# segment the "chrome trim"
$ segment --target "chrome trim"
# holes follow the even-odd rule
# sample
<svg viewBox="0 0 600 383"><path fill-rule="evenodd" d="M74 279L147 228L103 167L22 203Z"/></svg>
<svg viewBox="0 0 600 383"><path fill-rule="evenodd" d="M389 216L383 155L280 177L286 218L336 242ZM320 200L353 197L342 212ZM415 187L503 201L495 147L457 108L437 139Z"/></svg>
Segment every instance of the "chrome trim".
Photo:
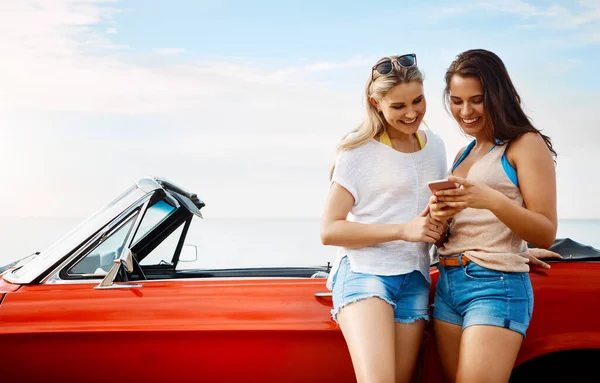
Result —
<svg viewBox="0 0 600 383"><path fill-rule="evenodd" d="M11 268L2 273L2 277L7 281L16 284L30 284L50 270L49 276L43 279L42 283L53 283L60 279L55 274L69 261L80 254L80 250L66 259L67 255L77 249L82 249L94 240L98 240L97 236L93 235L122 216L123 211L129 211L131 206L138 204L140 200L158 190L163 190L167 200L178 208L183 207L189 210L186 200L191 198L191 203L195 205L198 211L190 211L194 214L200 215L198 209L205 205L195 195L177 187L177 190L183 191L186 204L180 202L168 191L168 187L174 188L173 184L164 179L147 176L139 179L136 183L106 205L99 209L49 247L36 256L29 262L21 267ZM53 266L59 262L58 268ZM168 186L164 187L162 183Z"/></svg>
<svg viewBox="0 0 600 383"><path fill-rule="evenodd" d="M121 256L122 263L125 268L126 271L130 273L132 273L134 270L133 262L132 257L132 253L130 249L127 249L127 252L121 254L127 254L127 255L124 260Z"/></svg>
<svg viewBox="0 0 600 383"><path fill-rule="evenodd" d="M325 284L326 278L316 279L308 277L209 277L207 278L179 278L163 279L159 279L143 280L144 283L158 282L158 283L167 281L171 282L178 281L218 281L237 280L235 281L244 280L293 280L314 281L312 282L322 280Z"/></svg>
<svg viewBox="0 0 600 383"><path fill-rule="evenodd" d="M208 282L213 281L229 281L252 280L294 280L311 281L313 282L321 280L325 283L326 278L321 278L317 279L308 277L212 277L208 278L178 278L162 279L140 280L134 282L140 282L144 284L149 283L177 282L198 281L204 281ZM73 284L98 284L102 278L98 278L94 279L68 280L58 280L55 282L49 282L49 283L62 285ZM330 293L315 293L318 294L332 294Z"/></svg>
<svg viewBox="0 0 600 383"><path fill-rule="evenodd" d="M105 226L103 230L93 237L79 248L79 250L59 264L47 277L43 279L40 283L45 284L43 283L55 284L59 281L65 281L59 275L61 270L65 268L72 260L80 256L84 252L89 251L88 249L93 242L101 240L101 238L114 230L118 229L127 219L133 212L141 207L145 206L152 197L153 193L143 196L139 199L127 209L121 213ZM132 228L133 231L137 222L134 222L134 226ZM138 214L137 220L141 214Z"/></svg>
<svg viewBox="0 0 600 383"><path fill-rule="evenodd" d="M120 258L118 258L114 260L113 265L109 271L104 277L100 283L100 284L95 287L95 289L100 289L109 288L114 285L114 279L118 273L119 270L123 262Z"/></svg>
<svg viewBox="0 0 600 383"><path fill-rule="evenodd" d="M114 262L113 266L107 274L96 288L97 289L119 288L115 286L114 280L118 273L120 267L124 267L127 272L133 272L133 256L130 248L133 240L147 211L151 195L150 195L148 199L144 202L140 208L135 221L126 239L125 239L121 254L119 256Z"/></svg>
<svg viewBox="0 0 600 383"><path fill-rule="evenodd" d="M147 193L150 193L154 191L159 189L163 189L163 188L154 178L150 176L140 178L137 182L136 180L136 186L143 191Z"/></svg>
<svg viewBox="0 0 600 383"><path fill-rule="evenodd" d="M108 286L104 286L100 285L94 287L94 289L99 290L121 289L136 288L142 288L142 284L122 284L116 283L118 284L112 284Z"/></svg>
<svg viewBox="0 0 600 383"><path fill-rule="evenodd" d="M119 258L123 261L129 260L124 264L128 267L127 271L131 272L133 270L133 266L131 258L131 251L130 249L133 241L143 219L148 209L149 203L153 193L149 194L147 200L141 205L140 210L136 219L128 236L125 240L123 248Z"/></svg>
<svg viewBox="0 0 600 383"><path fill-rule="evenodd" d="M30 284L42 274L52 267L56 263L74 249L84 244L91 234L100 231L131 206L148 195L148 194L134 186L115 200L99 210L81 223L47 249L42 252L21 268L12 271L4 275L4 279L12 283L19 284Z"/></svg>
<svg viewBox="0 0 600 383"><path fill-rule="evenodd" d="M96 284L96 285L103 279L99 277L98 278L92 279L81 279L65 280L57 278L48 279L45 283L46 284L66 285L75 284Z"/></svg>
<svg viewBox="0 0 600 383"><path fill-rule="evenodd" d="M132 263L132 253L129 249L127 252L126 261L121 258L115 260L113 266L99 285L95 286L94 289L112 289L135 288L140 288L143 286L140 284L126 283L119 283L115 284L114 279L118 273L119 269L122 267L127 267L127 263ZM133 268L133 266L130 267Z"/></svg>
<svg viewBox="0 0 600 383"><path fill-rule="evenodd" d="M332 297L332 292L319 292L314 294L315 297L323 298L324 297Z"/></svg>

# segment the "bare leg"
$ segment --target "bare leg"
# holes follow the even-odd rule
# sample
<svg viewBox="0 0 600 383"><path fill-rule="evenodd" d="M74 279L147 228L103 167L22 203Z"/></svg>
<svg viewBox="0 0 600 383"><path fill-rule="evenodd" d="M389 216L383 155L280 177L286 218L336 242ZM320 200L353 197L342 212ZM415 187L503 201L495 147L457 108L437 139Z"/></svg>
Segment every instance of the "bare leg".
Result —
<svg viewBox="0 0 600 383"><path fill-rule="evenodd" d="M338 314L338 321L349 349L357 380L360 383L372 382L393 383L395 378L395 354L394 350L395 328L392 306L378 298L370 298L352 303L342 308Z"/></svg>
<svg viewBox="0 0 600 383"><path fill-rule="evenodd" d="M457 371L459 362L459 351L461 344L462 327L461 326L434 319L434 327L436 343L438 352L445 375L449 382L456 382Z"/></svg>
<svg viewBox="0 0 600 383"><path fill-rule="evenodd" d="M457 382L508 382L523 339L522 335L506 328L491 326L478 325L467 327L463 332L460 347L459 361L457 373Z"/></svg>
<svg viewBox="0 0 600 383"><path fill-rule="evenodd" d="M395 349L396 383L410 382L418 357L422 341L425 324L425 320L420 320L409 324L396 323L395 338Z"/></svg>

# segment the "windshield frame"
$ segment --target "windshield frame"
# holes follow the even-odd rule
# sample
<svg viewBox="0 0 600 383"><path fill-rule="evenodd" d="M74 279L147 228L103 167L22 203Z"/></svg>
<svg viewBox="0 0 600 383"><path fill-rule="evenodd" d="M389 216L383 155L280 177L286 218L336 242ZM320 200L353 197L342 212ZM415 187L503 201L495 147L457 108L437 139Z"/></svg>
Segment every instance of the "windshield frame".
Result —
<svg viewBox="0 0 600 383"><path fill-rule="evenodd" d="M28 284L36 282L40 278L55 265L63 260L87 242L125 210L147 196L148 192L135 185L127 189L127 190L114 200L97 211L49 247L22 265L8 270L3 276L6 281L17 284Z"/></svg>
<svg viewBox="0 0 600 383"><path fill-rule="evenodd" d="M143 201L147 201L158 190L162 191L162 195L168 203L179 208L183 208L191 213L201 217L200 209L206 205L199 199L196 194L190 193L165 179L148 176L140 179L117 198L97 211L45 250L30 258L26 257L25 262L20 262L1 274L2 278L10 283L26 285L25 284L39 283L53 274L63 263L82 251L96 236L104 234L107 227L125 212L138 205Z"/></svg>

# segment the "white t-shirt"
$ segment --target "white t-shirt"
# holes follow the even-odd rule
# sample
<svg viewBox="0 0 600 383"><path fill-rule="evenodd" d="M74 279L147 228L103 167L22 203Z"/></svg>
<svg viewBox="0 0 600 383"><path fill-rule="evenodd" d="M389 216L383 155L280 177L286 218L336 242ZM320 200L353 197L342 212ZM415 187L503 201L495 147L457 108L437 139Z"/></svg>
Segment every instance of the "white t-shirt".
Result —
<svg viewBox="0 0 600 383"><path fill-rule="evenodd" d="M431 193L427 185L429 181L446 178L447 172L447 163L445 147L441 138L430 131L425 131L427 138L425 148L413 153L402 153L373 139L354 149L341 151L337 158L331 182L337 183L349 191L354 196L354 203L347 220L355 222L369 224L395 224L406 223L416 216L427 206ZM397 240L357 249L340 248L327 282L327 288L332 289L332 281L342 258L347 255L353 272L381 275L402 275L418 269L429 282L430 258L429 254L430 244Z"/></svg>

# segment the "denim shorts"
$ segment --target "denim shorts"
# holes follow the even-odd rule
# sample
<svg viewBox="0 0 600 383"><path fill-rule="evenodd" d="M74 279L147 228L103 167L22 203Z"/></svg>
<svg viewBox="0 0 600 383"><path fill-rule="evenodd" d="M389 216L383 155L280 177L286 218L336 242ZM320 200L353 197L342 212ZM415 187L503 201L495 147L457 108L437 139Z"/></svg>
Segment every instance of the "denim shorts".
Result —
<svg viewBox="0 0 600 383"><path fill-rule="evenodd" d="M386 276L354 272L350 268L348 257L343 257L336 273L333 278L332 296L333 304L332 317L337 323L337 315L340 309L351 303L369 298L376 297L390 304L393 309L395 322L404 323L412 323L420 319L429 320L428 310L429 298L429 283L419 271L414 271L406 274Z"/></svg>
<svg viewBox="0 0 600 383"><path fill-rule="evenodd" d="M519 333L524 337L532 316L533 304L533 293L528 272L503 272L484 268L471 261L464 266L446 267L438 265L439 274L434 301L433 317L442 321L462 326L462 330L473 325L485 325L503 327Z"/></svg>

